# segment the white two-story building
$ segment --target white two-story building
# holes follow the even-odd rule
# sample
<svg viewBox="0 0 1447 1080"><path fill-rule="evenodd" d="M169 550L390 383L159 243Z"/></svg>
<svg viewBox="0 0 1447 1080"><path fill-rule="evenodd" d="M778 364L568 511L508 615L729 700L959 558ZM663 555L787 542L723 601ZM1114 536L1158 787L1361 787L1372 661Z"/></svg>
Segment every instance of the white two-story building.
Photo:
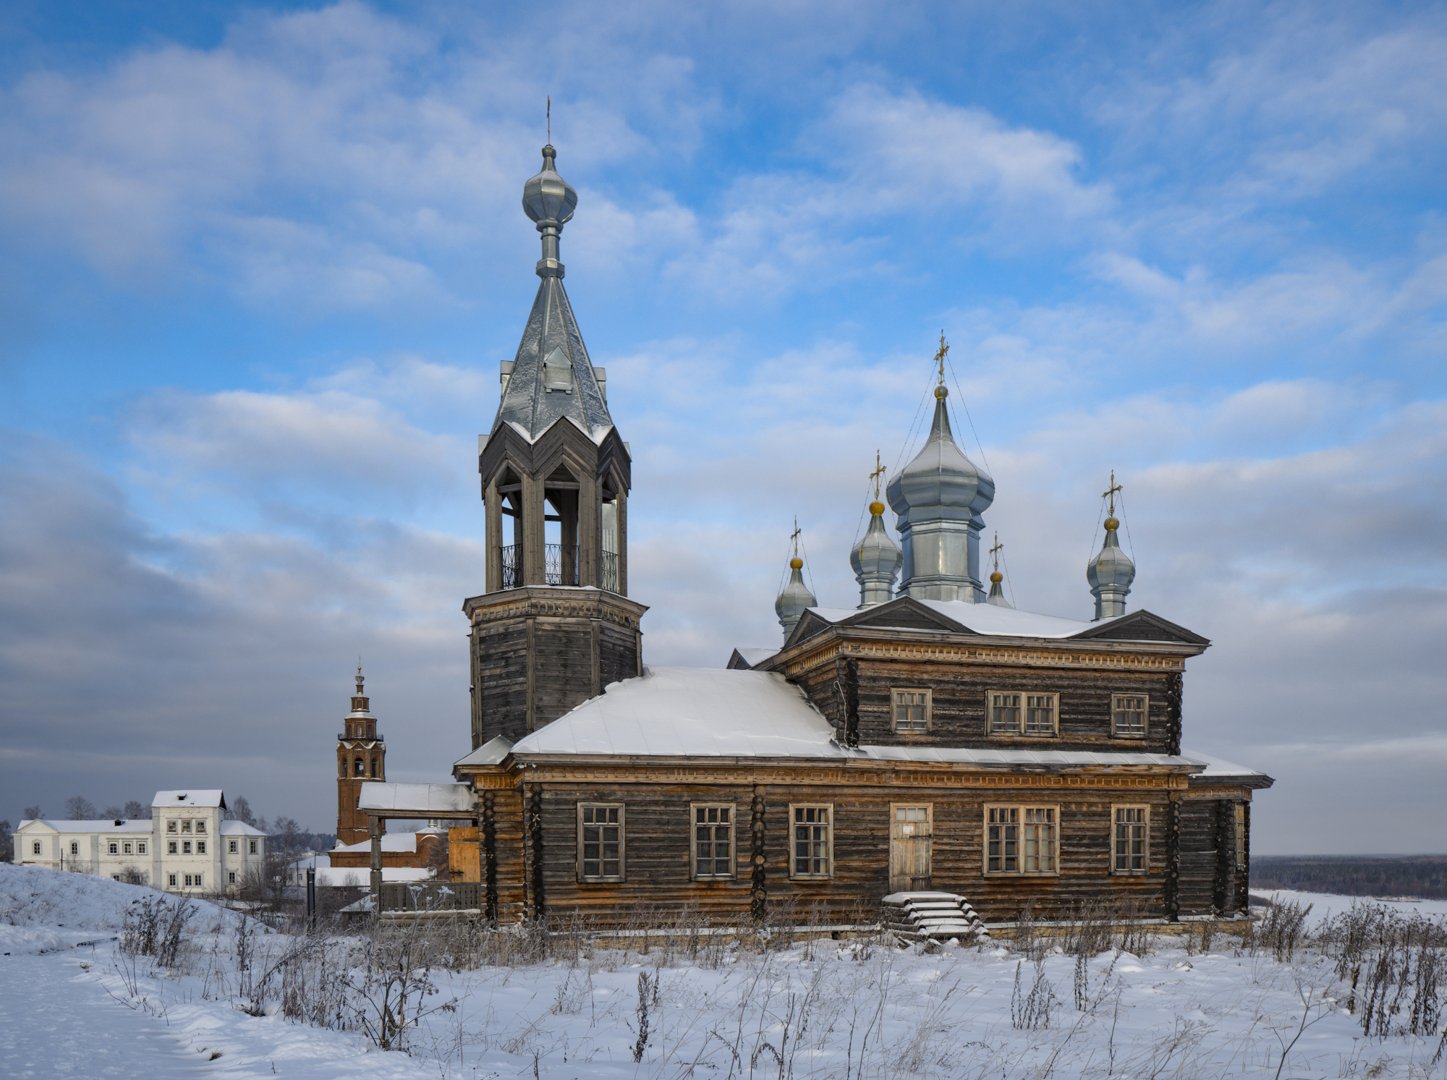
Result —
<svg viewBox="0 0 1447 1080"><path fill-rule="evenodd" d="M21 821L14 834L16 863L108 876L182 893L228 893L237 891L248 879L261 877L265 856L265 833L243 822L224 819L225 799L220 789L159 791L154 795L151 819L81 820L30 819Z"/></svg>

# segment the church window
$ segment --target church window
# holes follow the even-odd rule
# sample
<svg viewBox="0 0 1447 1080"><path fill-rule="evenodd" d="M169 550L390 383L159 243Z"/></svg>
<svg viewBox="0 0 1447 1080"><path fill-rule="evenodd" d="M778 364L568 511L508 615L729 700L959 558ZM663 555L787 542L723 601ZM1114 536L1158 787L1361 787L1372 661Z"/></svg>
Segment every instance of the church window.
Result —
<svg viewBox="0 0 1447 1080"><path fill-rule="evenodd" d="M791 804L791 878L829 878L832 874L832 804Z"/></svg>
<svg viewBox="0 0 1447 1080"><path fill-rule="evenodd" d="M182 854L192 854L192 842L188 840L182 842Z"/></svg>
<svg viewBox="0 0 1447 1080"><path fill-rule="evenodd" d="M108 842L108 855L115 855L119 854L119 851L117 842Z"/></svg>
<svg viewBox="0 0 1447 1080"><path fill-rule="evenodd" d="M378 776L378 762L375 757L371 759L370 766L370 772L371 778L376 779Z"/></svg>
<svg viewBox="0 0 1447 1080"><path fill-rule="evenodd" d="M1058 845L1057 808L1053 806L989 806L985 808L986 824L985 873L990 874L1054 874L1058 872Z"/></svg>
<svg viewBox="0 0 1447 1080"><path fill-rule="evenodd" d="M200 872L194 875L194 883L197 888L203 887L203 876Z"/></svg>
<svg viewBox="0 0 1447 1080"><path fill-rule="evenodd" d="M578 808L578 880L584 882L624 881L624 808L621 804L579 803Z"/></svg>
<svg viewBox="0 0 1447 1080"><path fill-rule="evenodd" d="M1143 874L1147 872L1148 850L1149 807L1143 806L1115 806L1113 810L1113 847L1112 872L1118 874Z"/></svg>
<svg viewBox="0 0 1447 1080"><path fill-rule="evenodd" d="M1138 738L1144 737L1147 731L1148 697L1143 694L1117 694L1112 695L1111 707L1112 717L1112 734L1117 737Z"/></svg>
<svg viewBox="0 0 1447 1080"><path fill-rule="evenodd" d="M70 842L70 854L76 857L79 853L79 847L78 842Z"/></svg>
<svg viewBox="0 0 1447 1080"><path fill-rule="evenodd" d="M238 841L234 840L228 841L228 854L238 854Z"/></svg>
<svg viewBox="0 0 1447 1080"><path fill-rule="evenodd" d="M131 842L124 842L122 849L125 854L133 854L133 846Z"/></svg>
<svg viewBox="0 0 1447 1080"><path fill-rule="evenodd" d="M237 876L235 871L228 871L228 884L235 885L237 881Z"/></svg>
<svg viewBox="0 0 1447 1080"><path fill-rule="evenodd" d="M734 806L730 804L692 804L693 828L693 864L695 880L710 880L729 879L734 876Z"/></svg>
<svg viewBox="0 0 1447 1080"><path fill-rule="evenodd" d="M359 757L355 759L354 766L354 771L356 776L360 777L365 775L364 759Z"/></svg>
<svg viewBox="0 0 1447 1080"><path fill-rule="evenodd" d="M172 855L177 854L178 846L178 842L174 840L169 840L167 846L167 853Z"/></svg>
<svg viewBox="0 0 1447 1080"><path fill-rule="evenodd" d="M929 731L931 719L932 693L929 689L893 689L892 695L893 730L898 733L923 733Z"/></svg>
<svg viewBox="0 0 1447 1080"><path fill-rule="evenodd" d="M198 840L196 846L197 850L197 854L206 854L206 841L202 840Z"/></svg>
<svg viewBox="0 0 1447 1080"><path fill-rule="evenodd" d="M41 854L41 844L38 840L32 843L32 854L37 856Z"/></svg>
<svg viewBox="0 0 1447 1080"><path fill-rule="evenodd" d="M990 734L1053 737L1058 733L1058 693L1029 693L1014 691L991 691L988 695L988 730Z"/></svg>

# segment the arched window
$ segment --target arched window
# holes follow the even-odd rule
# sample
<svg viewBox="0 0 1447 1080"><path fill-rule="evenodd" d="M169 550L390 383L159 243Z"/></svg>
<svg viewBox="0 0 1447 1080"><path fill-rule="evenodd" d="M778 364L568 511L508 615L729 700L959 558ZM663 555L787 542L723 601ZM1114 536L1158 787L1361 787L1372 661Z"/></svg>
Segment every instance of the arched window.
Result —
<svg viewBox="0 0 1447 1080"><path fill-rule="evenodd" d="M354 768L356 776L361 777L365 775L364 764L364 759L360 757L355 759Z"/></svg>
<svg viewBox="0 0 1447 1080"><path fill-rule="evenodd" d="M371 759L370 768L370 775L372 779L376 779L378 776L378 760L375 756Z"/></svg>

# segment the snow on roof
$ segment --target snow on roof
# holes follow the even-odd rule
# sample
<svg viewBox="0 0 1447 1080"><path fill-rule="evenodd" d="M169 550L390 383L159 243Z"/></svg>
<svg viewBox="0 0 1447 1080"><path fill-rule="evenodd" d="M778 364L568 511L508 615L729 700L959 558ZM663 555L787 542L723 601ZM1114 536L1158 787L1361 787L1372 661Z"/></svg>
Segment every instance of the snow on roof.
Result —
<svg viewBox="0 0 1447 1080"><path fill-rule="evenodd" d="M222 789L180 789L169 791L157 791L153 799L152 807L164 806L171 807L183 806L220 807L225 805Z"/></svg>
<svg viewBox="0 0 1447 1080"><path fill-rule="evenodd" d="M315 866L316 874L316 884L320 887L368 887L370 883L370 870L363 868L341 868L319 865ZM401 882L405 883L431 879L432 873L426 868L398 867L383 867L382 872L383 882ZM299 882L304 883L306 866L298 869Z"/></svg>
<svg viewBox="0 0 1447 1080"><path fill-rule="evenodd" d="M1209 754L1191 752L1191 756L1205 764L1205 769L1192 778L1197 780L1218 781L1234 780L1254 786L1268 787L1274 784L1274 779L1264 773Z"/></svg>
<svg viewBox="0 0 1447 1080"><path fill-rule="evenodd" d="M406 832L402 833L386 833L381 836L381 852L415 853L417 846L417 833ZM365 853L371 850L370 840L364 840L350 844L337 844L331 851L335 853Z"/></svg>
<svg viewBox="0 0 1447 1080"><path fill-rule="evenodd" d="M835 743L833 728L796 687L775 673L722 669L649 668L643 676L611 685L604 695L588 701L515 744L514 755L579 754L656 756L769 757L960 763L984 767L1029 765L1056 767L1104 765L1199 767L1201 763L1186 757L1137 752L954 748L910 745L845 748Z"/></svg>
<svg viewBox="0 0 1447 1080"><path fill-rule="evenodd" d="M500 763L512 749L513 741L503 735L497 735L454 763L454 768L465 765L491 765Z"/></svg>
<svg viewBox="0 0 1447 1080"><path fill-rule="evenodd" d="M1107 619L1095 622L1064 618L987 604L958 601L920 600L921 604L978 633L993 636L1012 636L1038 638L1067 638L1112 621ZM811 608L818 615L831 623L838 623L861 614L860 608ZM936 632L922 630L918 627L899 627L902 632Z"/></svg>
<svg viewBox="0 0 1447 1080"><path fill-rule="evenodd" d="M780 649L773 647L739 647L734 651L751 667L777 654Z"/></svg>
<svg viewBox="0 0 1447 1080"><path fill-rule="evenodd" d="M359 810L414 811L417 817L470 811L473 807L469 785L453 783L431 784L407 784L371 781L362 784L358 802Z"/></svg>
<svg viewBox="0 0 1447 1080"><path fill-rule="evenodd" d="M153 830L151 819L97 819L64 820L60 819L29 819L21 822L17 829L34 824L46 825L60 833L149 833Z"/></svg>
<svg viewBox="0 0 1447 1080"><path fill-rule="evenodd" d="M223 820L220 827L220 832L224 835L236 835L263 836L267 835L261 830L240 820Z"/></svg>

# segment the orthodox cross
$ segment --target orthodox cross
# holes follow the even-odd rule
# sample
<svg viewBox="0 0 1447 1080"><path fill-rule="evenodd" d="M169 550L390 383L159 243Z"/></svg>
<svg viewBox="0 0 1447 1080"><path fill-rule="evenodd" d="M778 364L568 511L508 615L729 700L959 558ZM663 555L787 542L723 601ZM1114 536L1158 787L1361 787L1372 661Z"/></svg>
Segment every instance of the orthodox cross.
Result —
<svg viewBox="0 0 1447 1080"><path fill-rule="evenodd" d="M880 491L881 479L888 468L882 465L879 451L877 449L876 454L876 469L869 474L869 478L873 481L874 487L874 498L878 502Z"/></svg>
<svg viewBox="0 0 1447 1080"><path fill-rule="evenodd" d="M940 336L940 346L934 358L938 366L938 377L939 385L943 385L945 380L944 369L945 363L945 359L949 351L949 346L946 341L943 329Z"/></svg>
<svg viewBox="0 0 1447 1080"><path fill-rule="evenodd" d="M792 548L793 556L798 558L799 540L802 531L799 527L797 521L797 514L794 517L794 528L790 536Z"/></svg>
<svg viewBox="0 0 1447 1080"><path fill-rule="evenodd" d="M1106 492L1102 492L1102 497L1107 497L1109 500L1108 516L1115 517L1114 504L1115 495L1123 490L1122 486L1116 482L1113 469L1110 474L1110 485Z"/></svg>
<svg viewBox="0 0 1447 1080"><path fill-rule="evenodd" d="M1003 546L999 541L997 531L994 536L994 545L988 550L993 560L993 569L998 571L999 567L999 554L1002 550Z"/></svg>
<svg viewBox="0 0 1447 1080"><path fill-rule="evenodd" d="M550 95L546 96L546 112L547 134L547 144L551 146L551 131L550 118L551 108Z"/></svg>

